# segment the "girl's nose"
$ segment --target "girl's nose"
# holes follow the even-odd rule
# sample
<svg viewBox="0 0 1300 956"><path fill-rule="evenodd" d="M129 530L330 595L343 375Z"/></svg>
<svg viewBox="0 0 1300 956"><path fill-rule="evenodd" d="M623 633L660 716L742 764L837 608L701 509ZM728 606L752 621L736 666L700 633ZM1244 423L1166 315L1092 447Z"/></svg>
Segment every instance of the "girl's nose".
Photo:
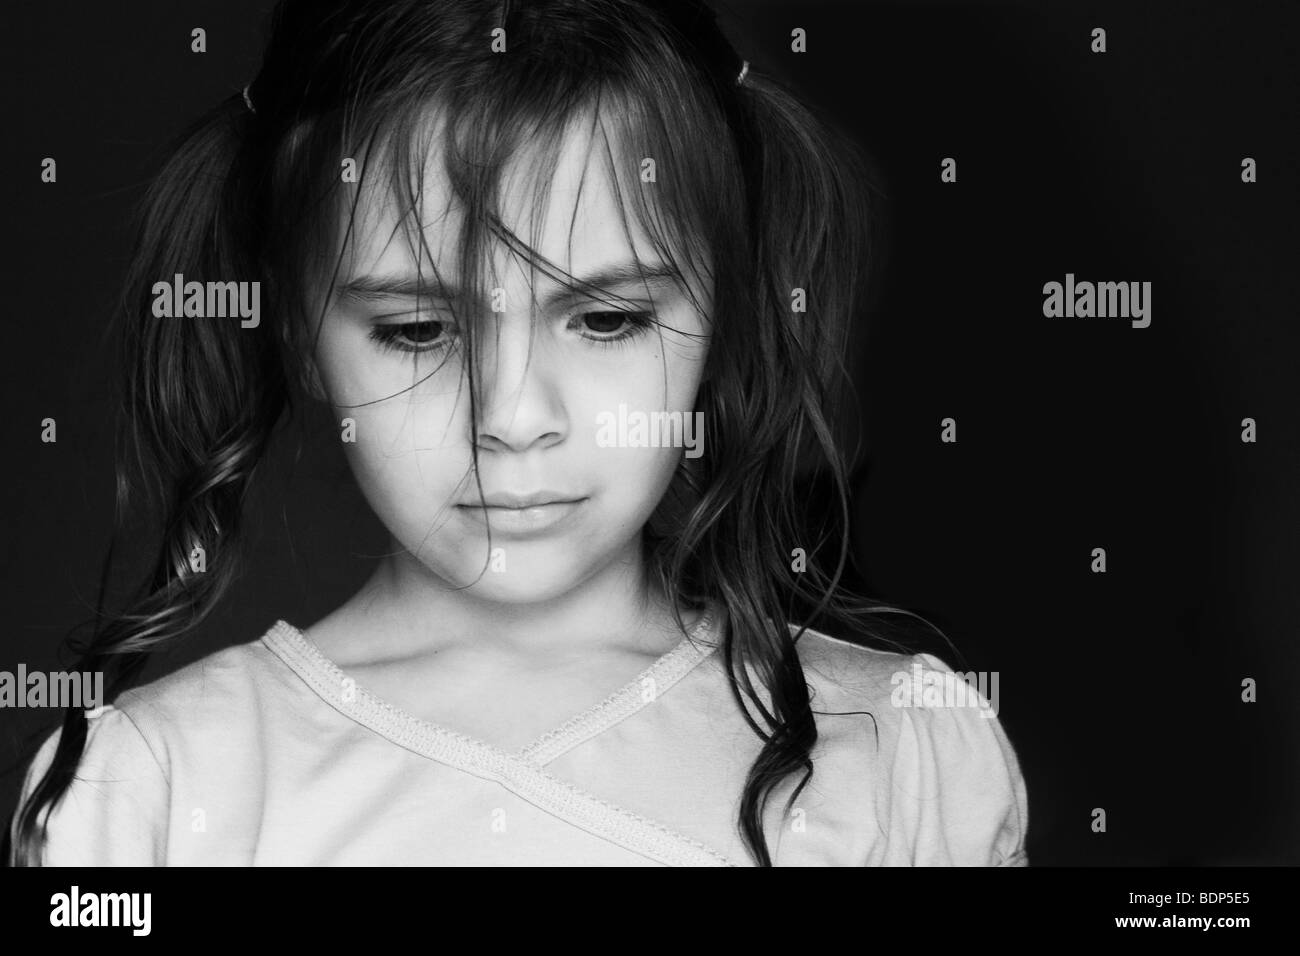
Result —
<svg viewBox="0 0 1300 956"><path fill-rule="evenodd" d="M528 314L496 313L484 324L475 342L479 445L486 449L524 451L534 446L547 447L562 441L567 432L567 421L551 350L541 327L535 325Z"/></svg>

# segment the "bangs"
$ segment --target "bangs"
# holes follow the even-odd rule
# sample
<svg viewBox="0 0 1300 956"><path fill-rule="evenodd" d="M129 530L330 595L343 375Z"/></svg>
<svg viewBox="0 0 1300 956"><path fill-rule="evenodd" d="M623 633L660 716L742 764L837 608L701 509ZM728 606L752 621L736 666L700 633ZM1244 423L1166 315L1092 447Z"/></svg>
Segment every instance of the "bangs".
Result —
<svg viewBox="0 0 1300 956"><path fill-rule="evenodd" d="M734 212L744 204L738 160L718 132L722 117L711 110L707 98L667 80L638 84L632 76L600 85L540 86L541 75L525 69L513 84L504 70L492 84L451 84L397 101L380 98L371 106L352 105L341 117L334 139L351 145L341 155L355 158L355 183L333 175L327 201L313 204L316 214L307 216L298 285L315 334L333 297L359 266L358 251L372 234L382 245L402 241L421 286L458 289L456 307L484 308L500 283L492 262L495 246L527 265L535 305L538 273L578 294L614 301L539 252L558 169L567 150L577 150L581 174L573 188L574 218L583 195L604 190L619 218L619 228L638 266L637 248L649 248L658 261L647 265L673 273L699 312L704 298L715 299L715 267L725 241L735 245ZM445 239L437 250L427 242L432 225ZM530 226L522 236L507 225L517 220ZM575 222L567 223L570 247ZM472 343L474 322L465 322Z"/></svg>

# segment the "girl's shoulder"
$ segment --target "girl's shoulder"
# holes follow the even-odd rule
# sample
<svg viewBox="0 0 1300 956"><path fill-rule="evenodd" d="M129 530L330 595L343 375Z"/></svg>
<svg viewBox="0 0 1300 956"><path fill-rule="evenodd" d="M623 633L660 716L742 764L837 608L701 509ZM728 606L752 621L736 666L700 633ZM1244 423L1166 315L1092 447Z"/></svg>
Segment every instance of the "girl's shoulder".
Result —
<svg viewBox="0 0 1300 956"><path fill-rule="evenodd" d="M815 711L871 713L882 729L889 728L897 734L909 724L921 724L933 731L937 715L940 724L955 723L976 727L997 725L999 682L997 673L958 672L935 654L878 649L806 628L796 646ZM792 635L799 629L790 624Z"/></svg>
<svg viewBox="0 0 1300 956"><path fill-rule="evenodd" d="M806 627L800 635L798 625L788 624L791 634L797 638L796 648L811 692L846 703L871 704L888 704L894 687L900 679L899 675L912 673L918 665L924 670L950 671L942 661L932 655L875 648Z"/></svg>
<svg viewBox="0 0 1300 956"><path fill-rule="evenodd" d="M292 686L290 675L266 644L266 638L280 626L279 622L257 639L212 652L161 677L117 694L111 702L87 712L88 724L85 752L125 759L127 753L139 755L142 767L154 767L168 777L172 760L184 752L188 741L200 745L254 731L285 700L286 685ZM56 728L45 740L32 764L35 770L52 757L62 731Z"/></svg>
<svg viewBox="0 0 1300 956"><path fill-rule="evenodd" d="M41 859L48 865L159 865L164 859L173 777L191 768L197 756L213 750L208 763L221 762L239 749L270 712L267 706L283 679L263 638L214 652L149 683L118 694L111 703L88 710L85 740L72 782L57 805L41 814L48 828ZM62 733L61 726L50 732L36 751L23 780L20 801L24 806L55 758Z"/></svg>
<svg viewBox="0 0 1300 956"><path fill-rule="evenodd" d="M844 788L848 793L874 786L876 808L891 807L891 826L899 831L894 845L906 847L905 861L911 864L1026 865L1025 840L1029 817L1027 793L1018 755L999 719L999 674L957 672L936 655L879 650L807 629L796 643L817 722L819 764L834 778L861 780Z"/></svg>
<svg viewBox="0 0 1300 956"><path fill-rule="evenodd" d="M281 626L277 621L269 630L253 640L215 651L150 682L123 692L114 699L112 706L129 717L142 731L183 729L200 732L230 727L232 722L255 713L265 713L265 705L282 697L286 682L291 683L285 667L267 645L267 638Z"/></svg>

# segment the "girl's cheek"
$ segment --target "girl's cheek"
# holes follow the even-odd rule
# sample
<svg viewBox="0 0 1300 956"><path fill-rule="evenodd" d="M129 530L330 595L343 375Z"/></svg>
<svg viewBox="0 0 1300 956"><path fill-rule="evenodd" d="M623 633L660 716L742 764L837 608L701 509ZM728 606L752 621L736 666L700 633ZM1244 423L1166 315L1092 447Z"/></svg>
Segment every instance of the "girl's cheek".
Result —
<svg viewBox="0 0 1300 956"><path fill-rule="evenodd" d="M427 447L393 454L390 446L379 439L365 444L359 442L349 454L351 468L364 497L382 514L387 514L400 523L405 520L421 521L449 504L460 494L472 462L466 448L451 449Z"/></svg>

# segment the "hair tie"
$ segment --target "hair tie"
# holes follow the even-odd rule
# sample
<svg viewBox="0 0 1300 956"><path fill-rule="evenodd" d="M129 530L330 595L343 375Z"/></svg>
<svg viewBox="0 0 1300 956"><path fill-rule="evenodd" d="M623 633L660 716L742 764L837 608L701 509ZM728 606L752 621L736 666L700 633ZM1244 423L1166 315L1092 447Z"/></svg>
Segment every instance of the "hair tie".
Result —
<svg viewBox="0 0 1300 956"><path fill-rule="evenodd" d="M749 69L749 65L748 60L743 60L742 66L735 80L736 85L742 85Z"/></svg>
<svg viewBox="0 0 1300 956"><path fill-rule="evenodd" d="M256 110L251 100L249 92L251 81L243 89L243 100L248 110L255 115L256 114Z"/></svg>

